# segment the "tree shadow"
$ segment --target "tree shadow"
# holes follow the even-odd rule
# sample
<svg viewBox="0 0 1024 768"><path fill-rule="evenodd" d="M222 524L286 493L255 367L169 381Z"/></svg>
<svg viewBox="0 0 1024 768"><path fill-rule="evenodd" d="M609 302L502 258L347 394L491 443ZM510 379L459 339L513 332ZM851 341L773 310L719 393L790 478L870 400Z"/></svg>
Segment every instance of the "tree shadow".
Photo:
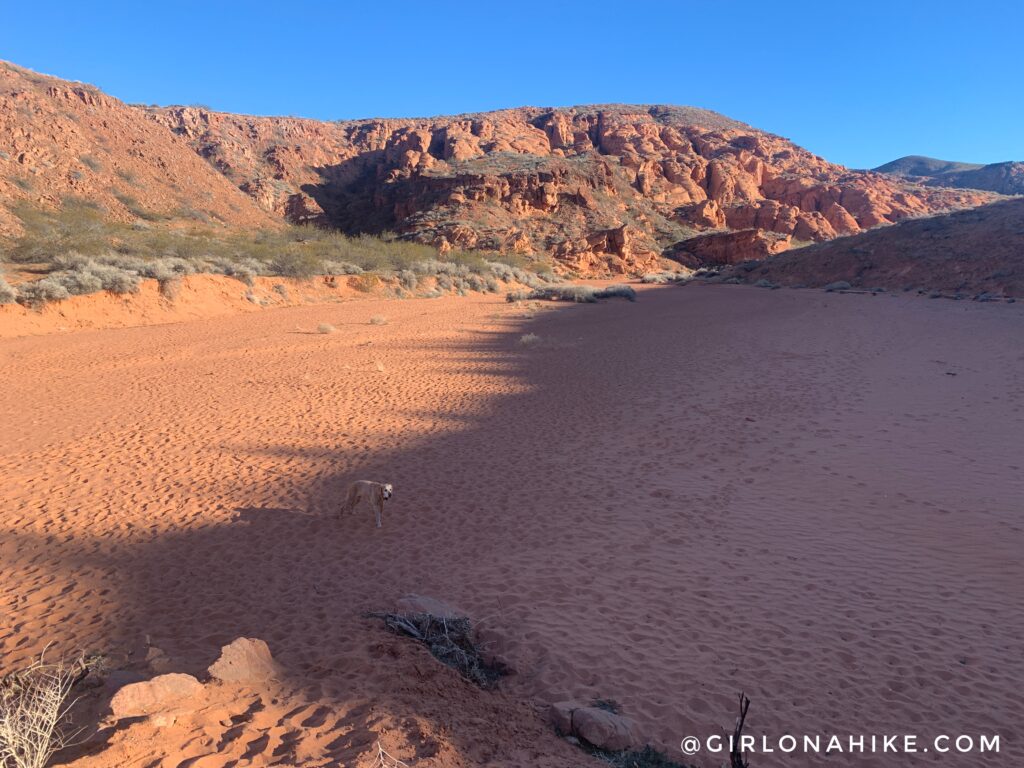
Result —
<svg viewBox="0 0 1024 768"><path fill-rule="evenodd" d="M325 702L337 713L336 735L320 748L329 765L346 765L368 751L381 727L405 730L405 749L429 757L444 739L469 762L484 762L530 752L541 766L545 755L558 755L561 765L587 762L553 734L525 695L531 670L492 693L479 690L430 657L425 649L389 634L365 613L390 608L397 597L415 591L463 604L476 619L502 613L502 585L511 570L541 564L570 537L574 517L547 520L535 513L538 503L555 511L561 493L614 498L614 469L607 474L607 488L582 487L591 480L571 479L565 460L585 433L566 428L566 413L553 412L537 391L579 374L579 351L539 353L516 346L519 335L554 319L546 315L499 332L481 333L446 364L460 370L471 365L476 376L506 379L507 390L460 412L410 411L402 416L434 419L437 428L356 460L343 449L327 445L313 451L285 446L227 445L226 450L329 465L301 489L305 504L238 505L227 523L210 522L139 538L61 537L37 531L0 531L0 552L13 565L69 584L51 606L55 636L65 622L79 625L74 643L95 643L89 650L111 651L128 669L145 670L146 645L152 644L169 657L174 670L202 677L222 646L241 636L264 639L287 672L284 688L299 700ZM361 477L395 482L396 497L385 509L383 529L374 529L372 517L340 517L337 510L347 481ZM103 615L78 616L73 603L78 591L102 591ZM227 476L217 483L224 498L245 498L248 479ZM472 600L473 584L487 584L482 603ZM241 762L275 746L257 742ZM592 312L591 306L560 310Z"/></svg>

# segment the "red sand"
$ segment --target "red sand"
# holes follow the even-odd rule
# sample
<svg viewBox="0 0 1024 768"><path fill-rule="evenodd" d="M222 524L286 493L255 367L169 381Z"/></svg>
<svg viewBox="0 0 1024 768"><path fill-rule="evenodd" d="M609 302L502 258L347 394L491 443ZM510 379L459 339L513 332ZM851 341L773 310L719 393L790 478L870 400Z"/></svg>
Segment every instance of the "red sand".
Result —
<svg viewBox="0 0 1024 768"><path fill-rule="evenodd" d="M76 768L124 766L372 765L377 742L416 766L595 764L549 731L543 706L568 696L613 699L674 759L683 735L707 736L731 727L740 690L752 697L749 733L1000 734L1001 755L919 755L832 759L836 765L1016 765L1022 762L1020 714L1024 709L1024 481L1024 314L1018 306L691 285L643 290L638 302L546 307L533 318L493 297L361 302L284 309L169 325L0 341L3 503L0 533L0 647L6 668L54 641L59 649L100 648L117 658L150 637L179 671L199 673L238 635L264 638L289 675L278 689L213 692L207 707L168 723L137 722L110 735L107 749L75 760ZM475 690L412 643L387 635L361 612L383 609L410 591L461 605L504 638L502 651L517 672L492 693ZM396 484L380 531L369 518L334 519L346 482L360 476ZM820 758L755 755L752 766L816 764ZM723 758L700 753L692 763L717 767ZM336 326L334 335L310 333L322 321ZM516 344L527 331L541 337L533 346Z"/></svg>

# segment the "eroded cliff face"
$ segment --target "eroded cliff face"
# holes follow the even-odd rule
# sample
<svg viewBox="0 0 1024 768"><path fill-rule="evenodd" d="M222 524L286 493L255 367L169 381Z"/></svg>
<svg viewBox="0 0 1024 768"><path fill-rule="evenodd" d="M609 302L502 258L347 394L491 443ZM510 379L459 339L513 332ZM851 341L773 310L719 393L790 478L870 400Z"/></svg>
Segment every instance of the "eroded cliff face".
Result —
<svg viewBox="0 0 1024 768"><path fill-rule="evenodd" d="M4 64L0 66L0 235L18 233L17 205L57 206L70 195L97 204L112 219L148 226L199 226L245 229L279 226L284 220L334 227L350 233L393 231L440 248L504 250L553 260L561 270L586 275L637 273L658 268L666 255L688 263L735 263L810 241L823 241L917 216L979 205L997 197L992 193L919 185L892 175L847 170L780 138L706 110L683 107L608 105L555 109L525 108L450 117L332 122L225 114L194 107L150 108L127 105L95 89Z"/></svg>
<svg viewBox="0 0 1024 768"><path fill-rule="evenodd" d="M990 193L919 186L883 174L850 170L830 163L785 140L708 111L682 107L608 105L559 109L524 108L472 115L410 120L373 120L330 123L290 118L260 118L216 113L196 108L150 109L149 116L183 138L264 209L297 222L315 222L352 232L392 230L439 247L506 250L553 258L565 269L587 274L638 272L655 267L664 254L690 253L683 241L720 232L720 244L701 241L701 252L720 253L729 263L762 256L766 244L828 240L908 218L978 205L995 199ZM755 235L733 236L735 230L755 230Z"/></svg>

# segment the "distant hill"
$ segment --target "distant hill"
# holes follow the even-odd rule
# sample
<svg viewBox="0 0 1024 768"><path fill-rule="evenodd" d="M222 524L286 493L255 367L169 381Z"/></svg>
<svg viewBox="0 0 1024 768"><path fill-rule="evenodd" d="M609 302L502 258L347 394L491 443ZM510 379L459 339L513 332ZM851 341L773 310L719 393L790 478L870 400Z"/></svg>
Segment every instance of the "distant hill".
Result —
<svg viewBox="0 0 1024 768"><path fill-rule="evenodd" d="M919 155L911 155L895 160L873 169L877 172L894 174L904 176L915 176L924 177L964 171L976 170L983 167L983 165L943 160Z"/></svg>
<svg viewBox="0 0 1024 768"><path fill-rule="evenodd" d="M737 266L732 273L750 284L762 280L785 286L822 287L838 281L848 282L853 288L868 289L879 287L889 290L924 289L954 295L972 296L985 292L1003 296L1024 297L1024 199L1011 199L965 211L901 222L896 225L785 252L753 266Z"/></svg>
<svg viewBox="0 0 1024 768"><path fill-rule="evenodd" d="M890 174L917 181L933 186L986 190L1008 195L1024 194L1024 162L1003 162L986 165L948 161L922 156L906 156L873 169L877 172Z"/></svg>

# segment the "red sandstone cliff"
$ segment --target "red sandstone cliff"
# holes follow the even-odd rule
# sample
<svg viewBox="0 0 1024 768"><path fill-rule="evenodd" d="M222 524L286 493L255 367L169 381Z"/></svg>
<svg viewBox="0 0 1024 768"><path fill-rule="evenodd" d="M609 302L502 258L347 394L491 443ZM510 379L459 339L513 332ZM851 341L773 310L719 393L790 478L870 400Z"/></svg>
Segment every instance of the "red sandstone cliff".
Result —
<svg viewBox="0 0 1024 768"><path fill-rule="evenodd" d="M314 220L349 231L393 230L442 247L483 248L552 255L564 265L584 273L635 271L653 267L666 249L680 251L680 242L706 231L762 230L806 241L822 241L915 216L976 205L994 198L981 192L927 188L875 173L852 171L830 163L781 138L705 110L680 107L610 105L561 109L525 108L463 116L408 120L371 120L330 123L288 118L261 118L215 113L195 108L153 109L149 115L188 141L204 157L266 209L297 221ZM747 239L727 235L715 250L730 249L729 262L760 254L760 250L741 251Z"/></svg>
<svg viewBox="0 0 1024 768"><path fill-rule="evenodd" d="M683 107L608 105L559 109L523 108L481 114L419 119L330 122L222 114L195 107L150 108L129 106L92 88L0 64L0 235L18 231L12 209L21 202L53 206L71 194L99 204L112 219L162 226L199 225L238 229L277 226L284 220L314 223L353 232L395 232L439 247L511 251L552 259L563 269L583 274L636 273L656 268L663 257L675 255L685 263L733 263L770 254L801 241L823 241L916 216L978 205L996 198L992 193L919 186L892 176L844 169L780 138L706 110Z"/></svg>

